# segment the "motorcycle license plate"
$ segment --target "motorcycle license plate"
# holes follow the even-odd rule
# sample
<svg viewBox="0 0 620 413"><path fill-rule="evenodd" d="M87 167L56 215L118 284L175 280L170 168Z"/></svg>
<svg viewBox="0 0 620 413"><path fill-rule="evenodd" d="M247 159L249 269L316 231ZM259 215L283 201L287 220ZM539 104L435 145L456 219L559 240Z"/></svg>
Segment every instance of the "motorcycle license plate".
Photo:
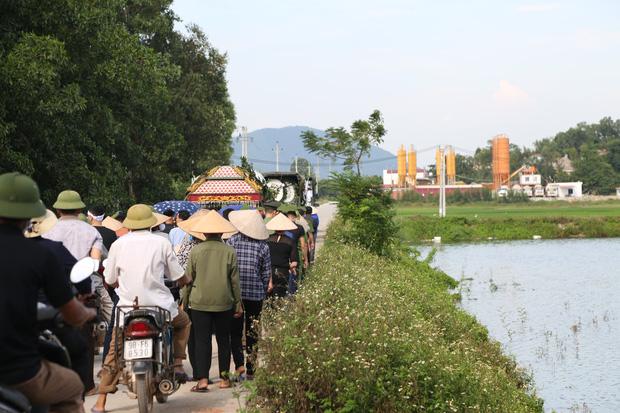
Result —
<svg viewBox="0 0 620 413"><path fill-rule="evenodd" d="M143 339L141 340L132 340L124 342L124 359L127 360L150 358L152 357L153 343L153 339Z"/></svg>

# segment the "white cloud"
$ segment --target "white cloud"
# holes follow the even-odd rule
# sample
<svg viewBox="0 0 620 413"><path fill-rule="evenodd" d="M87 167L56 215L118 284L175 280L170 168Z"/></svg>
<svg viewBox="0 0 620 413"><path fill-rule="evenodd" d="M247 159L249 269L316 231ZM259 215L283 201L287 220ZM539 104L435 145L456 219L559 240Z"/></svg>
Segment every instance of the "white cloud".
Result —
<svg viewBox="0 0 620 413"><path fill-rule="evenodd" d="M506 80L500 80L499 84L499 88L495 91L493 96L496 101L500 103L517 103L526 101L529 97L527 93L522 89L517 86L512 84Z"/></svg>
<svg viewBox="0 0 620 413"><path fill-rule="evenodd" d="M531 13L546 12L554 10L559 8L559 3L540 3L538 4L524 4L517 7L517 12L527 13Z"/></svg>

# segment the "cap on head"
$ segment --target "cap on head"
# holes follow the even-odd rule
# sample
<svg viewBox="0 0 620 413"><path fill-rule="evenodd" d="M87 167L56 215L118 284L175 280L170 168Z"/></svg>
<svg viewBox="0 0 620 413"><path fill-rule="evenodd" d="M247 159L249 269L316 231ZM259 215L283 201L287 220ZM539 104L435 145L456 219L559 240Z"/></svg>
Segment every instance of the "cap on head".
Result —
<svg viewBox="0 0 620 413"><path fill-rule="evenodd" d="M123 222L123 226L131 230L148 229L156 225L158 221L156 217L151 209L148 205L141 204L137 204L129 208L126 218Z"/></svg>
<svg viewBox="0 0 620 413"><path fill-rule="evenodd" d="M46 209L40 198L40 193L37 184L28 176L15 172L0 174L0 217L12 219L28 219L41 216L46 213Z"/></svg>
<svg viewBox="0 0 620 413"><path fill-rule="evenodd" d="M270 209L277 210L281 205L281 203L277 201L268 201L264 203L263 202L263 206Z"/></svg>
<svg viewBox="0 0 620 413"><path fill-rule="evenodd" d="M60 210L80 210L86 208L86 206L83 202L79 193L75 191L71 190L66 190L61 192L58 196L56 201L53 205L53 208Z"/></svg>

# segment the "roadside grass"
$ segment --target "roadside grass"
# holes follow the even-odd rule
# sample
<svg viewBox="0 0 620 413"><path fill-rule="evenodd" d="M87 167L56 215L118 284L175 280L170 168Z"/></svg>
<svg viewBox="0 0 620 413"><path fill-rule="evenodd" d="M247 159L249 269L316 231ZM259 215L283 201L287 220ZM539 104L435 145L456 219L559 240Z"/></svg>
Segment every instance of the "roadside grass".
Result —
<svg viewBox="0 0 620 413"><path fill-rule="evenodd" d="M540 201L517 204L502 204L493 202L455 205L447 205L447 217L485 218L502 217L526 217L530 218L539 217L611 217L620 216L620 201L610 201L590 202L586 201L574 202L552 201ZM398 203L396 207L396 216L438 216L438 206L429 204L408 204Z"/></svg>
<svg viewBox="0 0 620 413"><path fill-rule="evenodd" d="M506 412L543 412L543 403L534 393L529 376L517 367L514 361L502 354L499 343L489 339L487 330L471 316L457 307L447 288L455 286L454 281L425 262L415 260L405 255L389 258L377 256L357 247L336 242L337 236L330 236L302 287L293 299L278 300L267 305L261 319L262 338L259 343L260 362L247 406L249 411L272 412ZM341 230L340 226L331 225L330 232Z"/></svg>

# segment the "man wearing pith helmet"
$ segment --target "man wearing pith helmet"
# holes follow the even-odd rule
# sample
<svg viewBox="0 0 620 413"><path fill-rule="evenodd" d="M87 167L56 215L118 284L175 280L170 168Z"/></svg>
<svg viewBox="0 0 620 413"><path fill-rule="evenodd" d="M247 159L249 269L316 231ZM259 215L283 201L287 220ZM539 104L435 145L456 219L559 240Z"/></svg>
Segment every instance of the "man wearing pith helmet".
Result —
<svg viewBox="0 0 620 413"><path fill-rule="evenodd" d="M137 296L139 305L161 307L169 311L172 318L175 373L176 379L182 382L188 379L183 370L182 363L186 356L186 349L191 323L187 314L179 308L164 281L164 273L171 281L177 281L181 287L190 281L179 264L168 239L153 233L149 230L159 222L149 205L137 204L129 209L123 225L131 231L113 243L110 249L104 275L107 284L117 288L119 299L118 306L131 306ZM92 411L104 413L107 393L116 392L116 385L120 376L120 372L116 365L116 358L114 352L118 329L113 333L109 351L105 358L103 371L99 388L100 395Z"/></svg>
<svg viewBox="0 0 620 413"><path fill-rule="evenodd" d="M50 304L59 309L66 324L80 326L96 315L94 310L85 308L74 296L61 263L51 250L23 236L23 232L32 218L44 215L46 210L40 199L39 190L35 182L27 176L14 172L0 175L0 261L2 265L2 287L0 291L0 382L23 393L33 405L49 406L52 412L83 412L82 394L84 387L78 375L69 369L44 359L38 350L37 305L40 289L44 292Z"/></svg>
<svg viewBox="0 0 620 413"><path fill-rule="evenodd" d="M51 240L61 242L65 247L78 260L86 257L90 257L98 260L102 258L103 242L102 237L97 230L79 217L82 212L86 207L79 193L72 190L65 190L59 194L53 206L59 216L58 222L42 236ZM97 274L92 274L91 279L93 290L100 296L100 311L105 320L110 322L112 314L113 303L107 291L104 287L102 278ZM85 338L89 344L91 357L90 365L94 365L94 341L91 327L86 327L83 332ZM88 395L95 394L95 383L91 368L90 373L84 384Z"/></svg>

